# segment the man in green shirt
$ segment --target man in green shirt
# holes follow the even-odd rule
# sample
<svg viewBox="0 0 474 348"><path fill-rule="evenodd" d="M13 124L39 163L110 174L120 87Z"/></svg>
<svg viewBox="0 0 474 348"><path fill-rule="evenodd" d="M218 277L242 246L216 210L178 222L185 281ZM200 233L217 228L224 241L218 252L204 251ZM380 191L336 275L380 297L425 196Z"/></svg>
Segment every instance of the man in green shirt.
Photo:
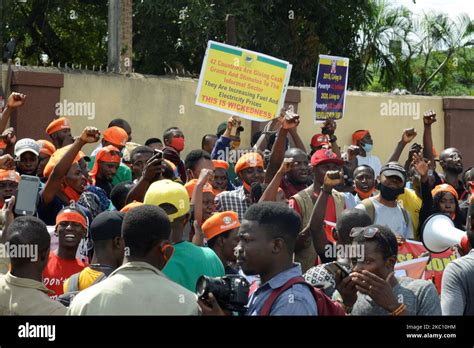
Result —
<svg viewBox="0 0 474 348"><path fill-rule="evenodd" d="M203 275L214 277L220 277L225 275L224 266L214 251L209 248L197 246L187 241L183 240L183 234L184 228L189 218L189 213L190 207L188 194L184 186L178 183L166 179L154 182L149 188L145 194L144 203L158 206L165 210L171 222L171 232L170 239L174 246L174 253L162 272L172 280L193 292L196 292L196 283L199 277Z"/></svg>

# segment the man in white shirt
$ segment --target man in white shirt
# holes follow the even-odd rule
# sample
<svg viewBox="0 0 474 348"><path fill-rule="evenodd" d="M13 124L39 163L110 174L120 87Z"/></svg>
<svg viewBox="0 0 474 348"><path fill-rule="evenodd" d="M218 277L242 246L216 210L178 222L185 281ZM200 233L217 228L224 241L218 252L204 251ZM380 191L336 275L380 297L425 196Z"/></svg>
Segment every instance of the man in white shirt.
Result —
<svg viewBox="0 0 474 348"><path fill-rule="evenodd" d="M379 158L370 154L373 148L373 141L370 134L369 130L358 130L352 134L352 145L355 145L359 147L359 154L357 157L357 165L367 165L373 168L375 173L375 176L378 177L380 173L381 167L381 162Z"/></svg>
<svg viewBox="0 0 474 348"><path fill-rule="evenodd" d="M405 170L402 166L395 162L390 162L381 168L380 181L378 187L380 192L375 196L364 200L355 208L364 210L369 214L374 224L382 225L388 227L397 235L407 239L413 239L413 227L410 215L405 209L403 209L397 199L399 195L403 194L407 175Z"/></svg>

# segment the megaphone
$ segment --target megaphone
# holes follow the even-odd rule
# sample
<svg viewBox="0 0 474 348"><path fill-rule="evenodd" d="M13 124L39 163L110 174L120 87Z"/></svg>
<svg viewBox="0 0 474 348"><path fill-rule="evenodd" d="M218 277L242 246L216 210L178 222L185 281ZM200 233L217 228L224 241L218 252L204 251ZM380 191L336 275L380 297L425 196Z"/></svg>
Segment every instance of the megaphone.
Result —
<svg viewBox="0 0 474 348"><path fill-rule="evenodd" d="M460 245L463 250L467 253L469 250L469 243L466 232L454 227L454 224L451 218L441 213L437 213L430 216L423 225L422 230L422 241L425 248L432 253L441 253L447 250L454 245Z"/></svg>

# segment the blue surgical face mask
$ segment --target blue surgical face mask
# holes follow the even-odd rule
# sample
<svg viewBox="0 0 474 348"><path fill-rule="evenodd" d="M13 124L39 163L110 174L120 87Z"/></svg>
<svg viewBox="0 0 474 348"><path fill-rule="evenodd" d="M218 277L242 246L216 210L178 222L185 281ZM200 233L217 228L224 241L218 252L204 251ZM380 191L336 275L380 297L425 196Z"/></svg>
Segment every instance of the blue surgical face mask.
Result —
<svg viewBox="0 0 474 348"><path fill-rule="evenodd" d="M367 153L371 152L373 147L373 144L363 144L362 147L363 150Z"/></svg>

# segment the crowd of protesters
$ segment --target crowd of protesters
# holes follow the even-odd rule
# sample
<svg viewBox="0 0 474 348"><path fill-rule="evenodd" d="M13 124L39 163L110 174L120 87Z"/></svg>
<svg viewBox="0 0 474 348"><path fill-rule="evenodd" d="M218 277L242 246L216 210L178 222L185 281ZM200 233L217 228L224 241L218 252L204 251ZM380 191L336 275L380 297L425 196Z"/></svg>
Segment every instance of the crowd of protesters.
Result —
<svg viewBox="0 0 474 348"><path fill-rule="evenodd" d="M437 115L428 111L424 116L423 144L411 144L407 158L400 158L404 149L418 135L414 129L405 129L387 162L375 155L377 147L368 130L354 130L351 143L343 153L336 137L336 122L328 119L306 145L298 134L299 116L286 109L262 131L252 135L252 143L246 148L239 137L244 130L238 117L233 116L220 125L208 125L217 132L203 135L201 148L188 148L183 132L177 127L167 128L159 139L154 133L142 144L132 143L132 126L124 119L111 120L107 129L87 127L79 134L72 134L70 121L64 117L53 119L45 130L44 139L16 138L15 129L6 127L12 111L28 102L25 95L13 92L0 119L0 203L3 228L0 241L3 251L33 245L34 255L2 254L0 258L0 315L240 315L226 307L213 292L198 296L197 283L202 277L245 280L249 284L244 315L474 315L474 245L474 169L465 169L460 151L454 148L443 149L438 156L433 147L431 131ZM399 246L407 240L423 241L423 224L434 214L443 214L451 220L454 227L466 232L469 244L452 246L453 259L445 269L439 292L432 281L395 274ZM34 176L40 179L34 215L15 215L17 190L23 176ZM86 144L97 144L90 156L82 150ZM362 251L358 254L329 252L339 249ZM437 172L436 161L443 171Z"/></svg>

